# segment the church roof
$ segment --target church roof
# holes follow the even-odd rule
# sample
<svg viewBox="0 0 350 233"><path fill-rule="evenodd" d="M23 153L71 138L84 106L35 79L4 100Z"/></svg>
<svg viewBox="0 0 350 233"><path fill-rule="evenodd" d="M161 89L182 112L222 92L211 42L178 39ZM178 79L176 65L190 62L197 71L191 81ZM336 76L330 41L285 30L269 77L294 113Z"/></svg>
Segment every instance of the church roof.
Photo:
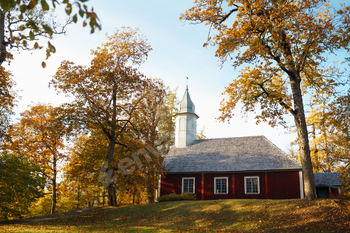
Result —
<svg viewBox="0 0 350 233"><path fill-rule="evenodd" d="M190 95L188 89L188 87L186 87L186 91L185 92L182 100L180 104L180 108L179 113L191 113L195 114L195 106L193 102L191 100Z"/></svg>
<svg viewBox="0 0 350 233"><path fill-rule="evenodd" d="M339 172L333 172L329 173L314 173L315 185L317 187L330 187L341 186L342 184Z"/></svg>
<svg viewBox="0 0 350 233"><path fill-rule="evenodd" d="M172 147L167 156L165 157L164 162L165 167L168 173L210 172L228 172L251 171L287 170L301 170L301 164L281 150L271 142L265 136L252 136L250 137L237 137L231 138L209 139L197 140L191 145L184 148L180 148Z"/></svg>

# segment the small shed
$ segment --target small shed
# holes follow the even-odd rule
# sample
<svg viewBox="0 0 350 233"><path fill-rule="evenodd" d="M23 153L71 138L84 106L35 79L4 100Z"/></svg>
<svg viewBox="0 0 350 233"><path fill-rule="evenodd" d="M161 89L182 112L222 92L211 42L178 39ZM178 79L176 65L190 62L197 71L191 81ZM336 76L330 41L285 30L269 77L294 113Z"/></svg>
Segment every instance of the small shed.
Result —
<svg viewBox="0 0 350 233"><path fill-rule="evenodd" d="M330 196L337 197L340 193L340 188L342 184L339 172L333 172L329 173L314 173L315 184L316 188L317 197L320 198L327 198L332 197Z"/></svg>

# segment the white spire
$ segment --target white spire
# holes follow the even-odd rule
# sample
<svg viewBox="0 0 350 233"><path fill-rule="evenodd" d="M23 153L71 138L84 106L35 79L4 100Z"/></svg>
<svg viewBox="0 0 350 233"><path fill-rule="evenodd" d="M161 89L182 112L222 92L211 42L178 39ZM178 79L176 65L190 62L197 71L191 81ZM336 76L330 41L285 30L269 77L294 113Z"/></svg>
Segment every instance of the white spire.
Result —
<svg viewBox="0 0 350 233"><path fill-rule="evenodd" d="M186 86L186 90L183 97L181 102L180 105L179 113L183 113L187 112L196 114L195 113L195 106L193 102L191 100L190 95L188 91L188 86Z"/></svg>
<svg viewBox="0 0 350 233"><path fill-rule="evenodd" d="M180 102L179 111L177 115L176 116L176 125L175 146L178 148L183 148L193 143L196 139L196 129L197 125L196 120L199 118L195 112L195 106L190 97L190 95L188 89L188 85L186 85L186 90L183 97L182 101Z"/></svg>

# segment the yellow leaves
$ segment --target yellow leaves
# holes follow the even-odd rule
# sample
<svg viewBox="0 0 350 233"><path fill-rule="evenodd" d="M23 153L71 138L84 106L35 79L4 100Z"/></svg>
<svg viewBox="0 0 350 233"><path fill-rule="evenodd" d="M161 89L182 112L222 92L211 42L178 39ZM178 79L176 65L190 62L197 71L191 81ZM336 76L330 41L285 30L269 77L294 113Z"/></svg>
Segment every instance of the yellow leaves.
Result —
<svg viewBox="0 0 350 233"><path fill-rule="evenodd" d="M139 34L139 28L133 29L129 27L122 27L121 31L117 28L112 36L107 36L108 43L103 44L101 51L95 51L96 55L111 55L111 61L123 66L127 64L137 65L141 65L147 58L148 54L152 49L146 38L144 36ZM98 59L98 56L97 57L94 59Z"/></svg>
<svg viewBox="0 0 350 233"><path fill-rule="evenodd" d="M302 94L306 94L309 88L314 88L320 93L332 93L337 85L333 78L327 80L326 76L336 77L334 67L327 69L318 69L325 60L324 55L338 48L348 46L334 29L339 23L340 14L347 14L348 10L343 9L337 13L330 4L318 0L294 1L289 2L281 1L229 1L195 1L194 6L181 15L181 19L197 22L201 22L211 26L219 32L204 44L205 47L210 43L218 48L215 54L223 63L230 59L235 68L239 67L244 64L256 64L254 69L249 68L243 69L241 74L226 88L225 92L228 96L228 100L221 103L221 120L230 118L231 111L239 102L243 102L243 111L253 111L258 104L263 111L257 121L273 119L270 123L274 125L284 112L289 112L293 113L291 93L287 86L291 84L285 81L302 79Z"/></svg>
<svg viewBox="0 0 350 233"><path fill-rule="evenodd" d="M277 124L282 124L286 123L279 117L283 114L289 111L292 105L291 103L292 99L288 94L285 81L283 78L282 72L276 68L270 68L267 66L257 66L253 68L247 67L242 70L239 75L226 89L224 93L228 95L228 99L222 101L220 110L222 114L219 119L222 121L230 119L233 115L233 110L239 103L243 104L242 111L253 111L259 106L262 112L260 116L256 117L257 123L261 121L268 121L273 127Z"/></svg>

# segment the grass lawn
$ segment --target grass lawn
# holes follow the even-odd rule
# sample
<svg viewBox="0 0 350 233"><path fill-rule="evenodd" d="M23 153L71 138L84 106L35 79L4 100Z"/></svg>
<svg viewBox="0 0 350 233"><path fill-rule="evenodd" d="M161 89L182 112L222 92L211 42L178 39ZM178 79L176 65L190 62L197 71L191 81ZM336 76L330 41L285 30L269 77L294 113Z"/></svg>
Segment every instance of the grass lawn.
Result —
<svg viewBox="0 0 350 233"><path fill-rule="evenodd" d="M186 201L154 203L150 205L130 206L125 206L110 208L101 208L81 214L60 219L37 222L7 225L0 226L0 232L318 232L350 232L350 201L328 199L311 201L299 200L240 200L234 199L232 200Z"/></svg>

